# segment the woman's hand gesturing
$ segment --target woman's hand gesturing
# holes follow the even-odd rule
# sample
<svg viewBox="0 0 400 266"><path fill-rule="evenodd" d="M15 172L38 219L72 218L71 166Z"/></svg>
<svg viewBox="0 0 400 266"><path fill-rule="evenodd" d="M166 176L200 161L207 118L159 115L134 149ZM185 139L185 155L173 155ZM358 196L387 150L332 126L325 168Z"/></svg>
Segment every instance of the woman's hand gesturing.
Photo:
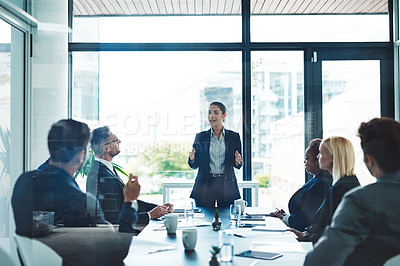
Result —
<svg viewBox="0 0 400 266"><path fill-rule="evenodd" d="M194 161L195 159L195 150L193 147L189 154L189 157L190 161Z"/></svg>
<svg viewBox="0 0 400 266"><path fill-rule="evenodd" d="M242 157L236 149L235 156L235 161L237 165L240 165L242 162Z"/></svg>

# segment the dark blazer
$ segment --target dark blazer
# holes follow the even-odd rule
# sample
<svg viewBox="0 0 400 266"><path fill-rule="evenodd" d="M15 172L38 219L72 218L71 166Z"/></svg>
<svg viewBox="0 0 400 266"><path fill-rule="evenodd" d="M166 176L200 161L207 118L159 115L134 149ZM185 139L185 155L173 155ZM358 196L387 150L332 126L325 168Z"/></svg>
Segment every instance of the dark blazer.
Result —
<svg viewBox="0 0 400 266"><path fill-rule="evenodd" d="M340 202L345 194L352 189L361 185L355 175L351 175L349 176L345 176L341 178L332 186L327 195L324 201L318 210L314 217L310 227L306 230L310 234L303 240L307 241L311 241L314 243L316 243L324 232L326 226L330 224L334 213Z"/></svg>
<svg viewBox="0 0 400 266"><path fill-rule="evenodd" d="M16 233L25 236L32 237L32 211L50 211L55 212L54 224L64 224L64 226L87 226L92 225L93 219L87 212L86 207L86 194L82 192L73 178L66 172L62 169L51 165L46 165L40 170L26 172L19 177L14 187L12 198L12 204L16 226ZM120 231L129 232L137 219L137 213L129 206L125 203L121 210ZM101 217L103 221L105 217Z"/></svg>
<svg viewBox="0 0 400 266"><path fill-rule="evenodd" d="M321 171L320 173L311 179L306 183L297 191L293 195L289 201L288 205L290 214L288 219L290 227L300 231L304 231L306 227L310 225L313 218L315 214L325 198L332 184L332 178L328 171Z"/></svg>
<svg viewBox="0 0 400 266"><path fill-rule="evenodd" d="M327 228L323 235L314 248L307 256L305 265L340 265L349 266L356 265L371 266L384 265L385 262L392 257L400 254L400 211L399 213L400 199L399 195L400 187L400 171L382 176L374 183L353 189L344 196L337 209L331 223Z"/></svg>
<svg viewBox="0 0 400 266"><path fill-rule="evenodd" d="M118 215L122 207L124 200L123 190L124 188L124 183L117 174L113 172L104 164L96 160L94 160L87 179L87 193L90 193L94 195L99 199L104 215L109 222L113 223L117 223L118 219ZM149 223L149 217L148 212L158 205L138 200L138 219L136 225L144 226Z"/></svg>
<svg viewBox="0 0 400 266"><path fill-rule="evenodd" d="M196 136L192 147L195 149L195 159L192 163L188 158L188 163L191 168L195 169L199 168L193 189L191 193L190 197L196 200L203 201L207 198L207 192L210 170L209 163L210 165L210 159L209 150L210 146L211 128L210 130L199 132ZM236 149L241 155L241 143L239 134L230 130L225 129L225 145L226 149L225 154L225 175L226 177L224 181L224 202L232 202L236 199L240 198L237 182L233 167L240 169L242 164L236 166L235 159L235 153Z"/></svg>

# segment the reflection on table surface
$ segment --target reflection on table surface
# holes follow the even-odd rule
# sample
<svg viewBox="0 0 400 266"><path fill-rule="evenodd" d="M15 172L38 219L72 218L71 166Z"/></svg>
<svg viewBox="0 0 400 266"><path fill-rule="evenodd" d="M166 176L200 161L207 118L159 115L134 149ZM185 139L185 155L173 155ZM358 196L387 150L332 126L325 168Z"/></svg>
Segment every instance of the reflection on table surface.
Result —
<svg viewBox="0 0 400 266"><path fill-rule="evenodd" d="M148 263L156 265L208 265L211 255L210 251L212 245L218 245L218 232L212 230L210 223L214 217L215 209L202 208L203 217L195 218L192 220L180 219L177 233L173 235L168 235L164 227L162 221L152 221L138 236L133 238L128 255L124 261L125 265L144 265ZM252 230L255 228L232 228L230 219L229 208L218 209L222 223L222 230L228 230L235 235L234 253L237 254L245 250L249 250L251 245L257 245L271 252L283 253L283 256L272 260L266 260L234 256L232 263L221 263L221 265L248 265L255 261L258 261L257 265L303 265L304 259L307 252L312 249L311 243L298 242L294 234L290 232L284 231L287 227L279 218L265 217L265 221L243 221L246 223L257 223L257 230ZM182 229L188 226L196 226L198 232L196 249L193 251L185 251L182 242Z"/></svg>
<svg viewBox="0 0 400 266"><path fill-rule="evenodd" d="M122 261L127 255L133 234L119 233L117 227L116 229L109 225L99 225L96 227L61 227L55 228L53 233L45 237L35 238L53 249L59 255L63 258L63 265L122 265ZM39 256L41 254L34 254Z"/></svg>

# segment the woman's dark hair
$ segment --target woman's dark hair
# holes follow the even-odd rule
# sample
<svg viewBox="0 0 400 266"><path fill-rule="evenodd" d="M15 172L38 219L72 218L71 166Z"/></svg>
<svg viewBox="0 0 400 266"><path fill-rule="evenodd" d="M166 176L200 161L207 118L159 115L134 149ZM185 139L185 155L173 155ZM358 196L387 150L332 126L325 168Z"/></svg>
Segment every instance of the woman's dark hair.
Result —
<svg viewBox="0 0 400 266"><path fill-rule="evenodd" d="M76 154L86 149L89 142L90 136L90 130L87 124L83 123L70 119L63 119L53 124L49 132L48 137L48 148L51 156L51 160L55 162L61 163L65 163L70 161Z"/></svg>
<svg viewBox="0 0 400 266"><path fill-rule="evenodd" d="M308 152L310 152L313 158L316 159L316 158L319 153L319 147L322 141L322 139L316 138L310 141L308 149Z"/></svg>
<svg viewBox="0 0 400 266"><path fill-rule="evenodd" d="M361 123L361 124L358 130L358 135L361 140L361 144L364 154L369 154L374 158L381 169L387 173L391 173L400 170L400 123L390 118L375 118L369 121Z"/></svg>
<svg viewBox="0 0 400 266"><path fill-rule="evenodd" d="M219 108L222 112L222 114L225 114L226 112L226 108L224 104L220 102L214 101L216 102L212 102L209 106L215 105L219 107Z"/></svg>

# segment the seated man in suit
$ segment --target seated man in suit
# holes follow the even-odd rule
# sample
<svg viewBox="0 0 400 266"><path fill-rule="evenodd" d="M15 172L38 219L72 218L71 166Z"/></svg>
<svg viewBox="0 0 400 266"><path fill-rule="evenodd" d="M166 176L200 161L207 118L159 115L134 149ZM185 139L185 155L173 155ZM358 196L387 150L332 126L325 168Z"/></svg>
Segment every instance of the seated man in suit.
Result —
<svg viewBox="0 0 400 266"><path fill-rule="evenodd" d="M400 213L398 209L400 205L400 123L388 118L376 118L366 123L362 123L358 131L364 155L364 162L371 174L377 179L375 183L353 189L346 194L337 208L330 226L326 229L323 236L316 244L313 250L306 257L305 265L382 265L392 257L400 253Z"/></svg>
<svg viewBox="0 0 400 266"><path fill-rule="evenodd" d="M123 194L124 184L117 172L112 163L113 158L121 152L119 147L120 141L110 130L109 127L105 126L92 130L91 147L95 155L95 159L87 179L87 193L90 193L99 199L105 218L112 223L116 223L118 220L118 215L123 205ZM136 228L139 229L147 225L151 219L156 219L168 213L173 212L173 204L167 203L162 206L138 200L138 220L136 224ZM92 205L92 211L96 210L96 207L88 202L88 206Z"/></svg>
<svg viewBox="0 0 400 266"><path fill-rule="evenodd" d="M61 120L51 126L48 136L48 146L50 154L50 160L48 164L44 165L43 169L27 172L21 175L18 179L15 185L12 197L12 205L14 213L17 234L29 237L33 237L32 226L33 221L32 216L33 211L50 211L55 212L54 223L66 226L88 226L93 224L94 219L87 213L86 202L86 194L81 191L74 179L74 175L82 166L86 161L90 136L90 129L86 124L73 120ZM132 225L136 223L137 219L137 211L130 205L137 205L136 200L140 192L140 186L137 179L133 181L132 176L123 190L123 202L119 216L120 232L133 232ZM104 217L101 220L105 222Z"/></svg>

